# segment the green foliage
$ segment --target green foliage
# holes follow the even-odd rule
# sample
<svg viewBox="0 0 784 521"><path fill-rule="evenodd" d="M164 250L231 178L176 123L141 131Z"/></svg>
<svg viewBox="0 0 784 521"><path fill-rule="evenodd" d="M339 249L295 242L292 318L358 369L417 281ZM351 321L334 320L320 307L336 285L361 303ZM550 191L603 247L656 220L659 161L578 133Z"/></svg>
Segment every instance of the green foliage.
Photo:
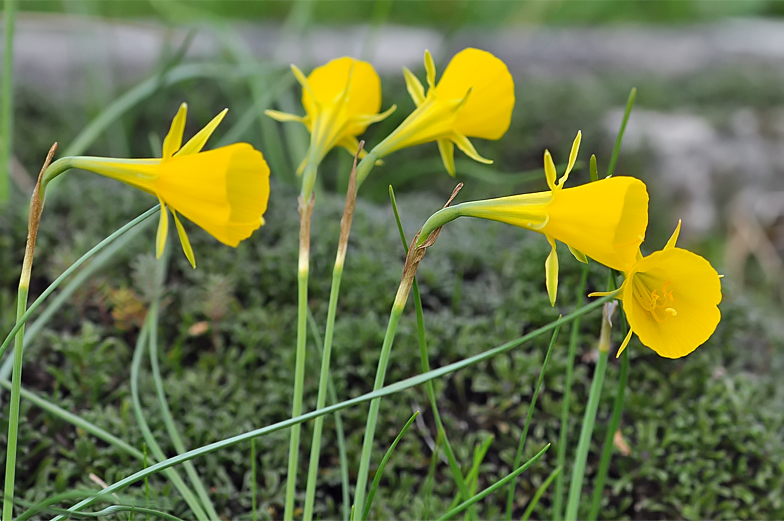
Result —
<svg viewBox="0 0 784 521"><path fill-rule="evenodd" d="M784 515L779 493L782 485L781 392L775 385L781 357L746 302L729 300L723 306L724 320L710 342L682 361L663 360L634 341L627 405L621 428L633 452L628 456L615 455L610 468L609 491L601 513L602 518L770 518ZM165 289L160 332L161 367L172 412L189 448L289 417L296 314L296 191L275 184L266 226L235 250L218 245L211 237L187 224L200 268L193 271L176 247ZM558 307L550 308L544 288L543 267L548 245L541 237L502 224L460 219L447 226L422 263L419 276L432 366L444 365L516 337L568 311L581 270L575 260L564 257ZM26 350L25 385L142 449L143 442L130 406L129 364L138 328L122 329L107 311L105 289L86 287L79 309L64 309ZM470 467L476 447L495 437L479 469L478 491L512 472L515 452L549 340L542 339L434 383L444 423L464 472ZM359 202L346 265L334 341L333 374L339 400L368 392L391 302L404 259L390 207ZM72 488L96 490L90 472L110 484L140 467L141 463L61 421L23 404L18 491L23 500L35 501ZM425 441L437 436L424 387L383 399L377 432L375 465L413 411L421 410L427 431L416 428L401 440L384 472L371 518L413 518L446 512L455 493L447 464L438 462L432 494L425 494L431 451ZM62 249L72 247L68 231L79 230L91 244L154 202L121 186L75 174L47 209L36 273L49 273ZM250 446L238 446L194 461L222 515L231 518L250 518ZM313 225L311 303L317 322L323 327L341 203L340 198L326 195L319 198ZM524 460L557 439L567 335L556 344L534 413ZM259 515L275 518L282 513L288 435L284 432L257 440ZM153 232L151 228L101 277L107 285L147 296ZM326 417L316 515L326 517L340 516L341 487L333 419ZM569 448L575 445L593 365L586 357L597 341L599 316L585 318L578 350ZM387 376L390 382L418 373L420 367L414 310L409 308L401 323ZM518 517L555 466L555 447L519 477L514 515ZM611 406L618 365L611 361L585 480L589 490ZM399 195L403 224L409 236L442 201L426 194ZM148 421L166 453L173 453L156 403L153 380L145 368L139 383ZM187 507L162 477L150 479L152 507L188 518ZM350 469L357 467L366 407L343 411ZM312 355L306 365L305 410L314 407L319 363ZM505 509L504 494L494 494L478 504L480 517L499 517ZM13 246L20 249L25 219L20 211L13 217ZM593 265L588 289L602 289L606 280L605 270ZM552 493L548 488L533 514L549 518ZM142 485L127 490L125 500L145 499ZM305 425L302 447L309 448L309 427ZM209 332L192 326L207 321ZM83 207L71 207L73 200L86 201Z"/></svg>

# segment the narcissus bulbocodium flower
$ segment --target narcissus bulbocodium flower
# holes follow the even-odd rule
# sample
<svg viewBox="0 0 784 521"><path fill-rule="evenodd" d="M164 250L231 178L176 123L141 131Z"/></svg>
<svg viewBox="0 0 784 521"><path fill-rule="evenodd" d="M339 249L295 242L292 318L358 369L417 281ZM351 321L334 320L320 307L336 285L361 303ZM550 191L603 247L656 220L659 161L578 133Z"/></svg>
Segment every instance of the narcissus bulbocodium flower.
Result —
<svg viewBox="0 0 784 521"><path fill-rule="evenodd" d="M450 175L455 176L454 153L455 145L472 159L484 163L493 162L479 155L468 138L475 137L492 140L500 139L509 127L515 100L513 79L505 64L489 52L473 48L467 48L455 55L449 63L437 84L435 64L430 53L425 51L425 64L428 89L426 95L422 84L410 70L403 68L408 91L417 107L398 127L373 150L377 157L381 158L399 149L433 141L437 142L444 165Z"/></svg>
<svg viewBox="0 0 784 521"><path fill-rule="evenodd" d="M551 304L556 302L559 263L556 251L556 240L564 242L579 261L587 262L586 255L600 263L621 271L628 271L636 260L640 245L643 241L648 221L648 195L644 182L631 177L612 177L572 188L563 188L576 161L582 134L578 132L573 144L565 173L557 180L556 169L549 150L544 152L544 169L550 191L463 203L452 207L462 215L500 221L544 234L551 246L551 251L546 261L546 284Z"/></svg>
<svg viewBox="0 0 784 521"><path fill-rule="evenodd" d="M340 146L346 149L352 156L356 155L358 148L357 136L366 130L368 125L382 120L395 110L395 105L383 113L379 114L381 103L381 88L380 79L371 64L348 57L341 57L313 70L307 78L296 65L291 66L293 73L302 87L302 103L306 113L304 117L272 110L264 111L267 115L279 121L297 121L303 123L311 134L309 152L296 171L299 176L308 166L312 169L312 174L303 179L303 193L310 190L315 179L315 170L327 153L335 146ZM362 157L367 154L363 150Z"/></svg>
<svg viewBox="0 0 784 521"><path fill-rule="evenodd" d="M681 222L663 249L645 257L640 254L637 261L626 273L626 278L618 292L630 329L618 351L618 357L627 346L634 332L643 344L651 349L664 358L680 358L690 353L706 341L716 329L721 317L718 307L722 297L721 292L720 276L706 259L687 250L675 246L681 226ZM599 296L611 293L601 291L590 296Z"/></svg>
<svg viewBox="0 0 784 521"><path fill-rule="evenodd" d="M168 215L167 208L171 210L184 253L195 269L195 258L189 239L178 216L178 211L223 243L235 247L263 224L269 195L269 168L261 153L246 143L238 143L205 152L201 152L208 139L225 115L227 110L220 113L183 146L182 142L188 105L182 103L163 142L162 158L150 159L122 159L91 157L70 157L71 166L94 172L131 185L157 197L161 205L160 219L156 239L156 253L159 258L164 249L168 232Z"/></svg>

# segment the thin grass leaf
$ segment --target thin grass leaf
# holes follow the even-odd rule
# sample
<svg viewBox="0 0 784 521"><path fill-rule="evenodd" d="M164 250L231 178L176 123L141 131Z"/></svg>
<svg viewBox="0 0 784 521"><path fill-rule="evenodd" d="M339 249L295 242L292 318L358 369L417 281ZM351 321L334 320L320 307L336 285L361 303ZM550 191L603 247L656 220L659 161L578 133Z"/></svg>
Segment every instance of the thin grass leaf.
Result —
<svg viewBox="0 0 784 521"><path fill-rule="evenodd" d="M392 384L387 385L375 391L311 412L202 446L182 454L163 460L120 480L106 488L100 495L107 495L118 491L147 477L191 459L223 449L254 438L277 432L320 416L391 395L476 364L517 347L579 317L594 311L613 299L614 295L607 295L567 315L516 339L478 354L419 375L413 376ZM69 509L74 512L93 503L95 499L83 501ZM58 521L63 518L58 516Z"/></svg>
<svg viewBox="0 0 784 521"><path fill-rule="evenodd" d="M438 521L445 521L453 517L469 507L497 490L526 470L542 456L549 448L550 445L549 443L528 461L516 470L504 478L457 506L438 518Z"/></svg>
<svg viewBox="0 0 784 521"><path fill-rule="evenodd" d="M530 517L542 496L557 475L561 472L561 468L559 467L552 472L541 486L537 490L533 497L530 501L520 521L527 521Z"/></svg>
<svg viewBox="0 0 784 521"><path fill-rule="evenodd" d="M558 327L553 332L551 339L535 389L528 411L524 427L518 447L514 462L513 467L517 467L520 463L523 454L526 438L539 392L560 328ZM507 504L506 521L511 520L516 482L514 479L509 488L507 500Z"/></svg>
<svg viewBox="0 0 784 521"><path fill-rule="evenodd" d="M0 356L1 358L4 354L17 331L26 323L29 318L52 292L77 269L88 260L110 244L115 240L159 211L160 206L156 205L116 231L86 253L75 262L47 287L37 299L32 303L10 331L0 347Z"/></svg>
<svg viewBox="0 0 784 521"><path fill-rule="evenodd" d="M620 129L619 130L607 170L607 177L611 177L613 175L619 154L622 141L626 126L636 99L636 88L632 88L628 97L626 106Z"/></svg>
<svg viewBox="0 0 784 521"><path fill-rule="evenodd" d="M0 206L5 206L10 196L10 174L13 143L13 50L16 5L18 0L4 0L3 14L4 18L4 45L2 75L0 82Z"/></svg>
<svg viewBox="0 0 784 521"><path fill-rule="evenodd" d="M155 293L156 297L150 308L149 315L151 326L149 333L149 358L159 406L166 429L172 443L177 453L183 453L187 451L180 436L168 403L163 387L163 381L160 371L158 360L158 348L157 335L159 302L165 278L170 249L166 249L164 255L156 262ZM191 461L184 463L185 472L189 480L204 508L209 519L219 519L218 515L203 483Z"/></svg>
<svg viewBox="0 0 784 521"><path fill-rule="evenodd" d="M368 519L369 514L372 504L375 495L386 465L398 443L419 414L417 410L410 418L401 430L385 454L380 463L375 475L365 502L365 505L362 518L363 521Z"/></svg>
<svg viewBox="0 0 784 521"><path fill-rule="evenodd" d="M130 379L133 410L146 444L152 451L155 458L161 461L166 459L165 455L153 435L146 420L139 395L138 384L141 362L152 325L152 316L148 314L137 340L132 361ZM165 475L180 493L199 521L210 521L193 491L188 487L180 475L173 469L167 469ZM148 470L154 467L148 467L144 470ZM105 491L111 489L110 485Z"/></svg>

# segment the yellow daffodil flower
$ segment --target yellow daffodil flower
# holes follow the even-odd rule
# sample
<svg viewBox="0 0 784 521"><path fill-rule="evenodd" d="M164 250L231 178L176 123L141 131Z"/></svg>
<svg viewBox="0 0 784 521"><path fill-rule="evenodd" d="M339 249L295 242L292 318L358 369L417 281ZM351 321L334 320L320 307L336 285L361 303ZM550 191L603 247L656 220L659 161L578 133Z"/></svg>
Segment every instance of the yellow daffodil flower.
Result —
<svg viewBox="0 0 784 521"><path fill-rule="evenodd" d="M394 106L380 115L381 99L381 88L380 79L371 64L348 57L343 57L331 61L325 65L314 69L307 78L295 65L291 66L293 73L302 87L302 103L306 113L304 117L272 110L268 110L264 113L279 121L297 121L303 123L311 134L311 139L308 154L296 171L299 176L309 164L313 172L303 180L303 188L310 190L315 179L315 170L327 153L335 146L342 146L355 156L358 149L357 136L366 130L369 124L383 120L395 110Z"/></svg>
<svg viewBox="0 0 784 521"><path fill-rule="evenodd" d="M425 51L425 64L428 88L426 96L422 83L407 69L403 69L408 91L417 107L396 130L373 150L379 159L399 149L436 140L445 167L451 176L455 176L454 153L455 145L472 159L484 163L493 163L479 155L468 138L475 137L492 140L500 139L509 127L515 100L513 79L505 64L489 52L471 48L467 48L455 55L445 70L437 86L435 65L429 52Z"/></svg>
<svg viewBox="0 0 784 521"><path fill-rule="evenodd" d="M555 240L564 242L576 258L582 262L587 262L586 255L600 263L621 271L628 271L635 262L640 245L643 241L648 221L648 195L644 182L631 177L612 177L572 188L563 188L577 158L581 137L579 131L574 141L565 173L557 182L555 166L549 151L544 152L544 169L550 191L463 203L453 207L459 214L503 222L544 234L551 246L551 252L546 261L546 284L551 304L556 301L559 268Z"/></svg>
<svg viewBox="0 0 784 521"><path fill-rule="evenodd" d="M239 143L204 152L200 151L228 110L223 111L181 147L188 105L183 103L172 122L170 130L163 142L162 159L122 159L91 157L79 157L67 158L71 167L91 171L131 185L157 197L162 205L156 241L156 253L159 258L165 246L168 230L168 207L171 211L184 252L191 264L195 269L195 258L187 235L177 213L181 213L223 243L235 247L263 224L269 195L269 169L261 153L246 143Z"/></svg>
<svg viewBox="0 0 784 521"><path fill-rule="evenodd" d="M627 346L634 332L643 344L651 349L664 358L680 358L690 353L706 341L716 329L721 317L718 305L722 299L720 276L706 259L687 250L675 247L681 225L680 221L674 233L663 249L645 257L639 256L639 260L627 271L625 280L618 292L630 329L618 351L618 357ZM602 292L590 294L594 296L610 293Z"/></svg>

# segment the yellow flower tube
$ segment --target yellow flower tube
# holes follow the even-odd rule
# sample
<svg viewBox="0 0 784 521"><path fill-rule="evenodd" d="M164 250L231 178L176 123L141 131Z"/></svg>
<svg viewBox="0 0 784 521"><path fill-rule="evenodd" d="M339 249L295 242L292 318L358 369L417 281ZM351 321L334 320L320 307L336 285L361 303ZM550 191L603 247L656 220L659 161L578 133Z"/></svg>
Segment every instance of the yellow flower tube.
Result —
<svg viewBox="0 0 784 521"><path fill-rule="evenodd" d="M425 61L428 89L426 95L422 83L407 69L403 69L408 91L417 107L393 132L371 151L372 160L383 158L396 150L436 140L445 167L450 175L455 176L454 151L455 145L472 159L484 163L493 162L479 155L468 138L475 137L492 140L500 139L509 127L515 100L513 79L505 64L489 52L473 48L467 48L455 55L436 85L436 71L433 59L429 52L425 51ZM364 160L357 171L357 180L360 184L369 173L372 163Z"/></svg>
<svg viewBox="0 0 784 521"><path fill-rule="evenodd" d="M295 65L290 66L302 89L302 102L306 115L300 116L267 109L264 113L279 121L296 121L305 125L312 136L308 153L298 168L297 174L301 175L309 167L303 182L303 193L309 193L313 186L317 167L329 151L336 146L344 147L352 156L356 155L358 148L357 136L366 130L368 125L384 119L395 110L394 106L380 115L381 99L381 88L380 79L371 64L348 57L341 57L313 70L307 78Z"/></svg>
<svg viewBox="0 0 784 521"><path fill-rule="evenodd" d="M421 240L425 240L436 224L442 225L444 217L470 216L502 222L544 234L552 248L546 262L546 284L551 303L555 304L558 280L558 263L555 240L564 242L579 261L586 262L586 256L617 270L628 271L635 262L639 248L644 239L648 221L648 195L644 182L631 177L612 177L572 188L563 187L576 160L582 133L578 133L574 141L565 173L557 183L555 167L549 151L544 152L545 172L550 191L462 203L445 209L434 215L444 215L426 223L421 234Z"/></svg>
<svg viewBox="0 0 784 521"><path fill-rule="evenodd" d="M718 305L722 299L720 276L705 258L675 246L681 226L680 222L664 249L640 258L626 274L626 278L618 292L630 329L618 351L618 355L625 350L634 332L643 344L664 358L679 358L687 355L705 342L715 330L721 317ZM592 293L596 296L606 293Z"/></svg>
<svg viewBox="0 0 784 521"><path fill-rule="evenodd" d="M172 214L185 255L195 269L195 257L185 230L178 216L178 211L224 244L235 247L264 223L263 215L266 210L269 194L269 169L261 153L245 142L202 152L202 148L227 111L223 111L181 147L188 105L183 102L163 143L163 157L159 159L121 159L94 157L70 157L59 160L65 168L78 168L100 174L131 185L157 197L162 205L156 243L156 253L158 257L162 254L168 232L168 207Z"/></svg>

